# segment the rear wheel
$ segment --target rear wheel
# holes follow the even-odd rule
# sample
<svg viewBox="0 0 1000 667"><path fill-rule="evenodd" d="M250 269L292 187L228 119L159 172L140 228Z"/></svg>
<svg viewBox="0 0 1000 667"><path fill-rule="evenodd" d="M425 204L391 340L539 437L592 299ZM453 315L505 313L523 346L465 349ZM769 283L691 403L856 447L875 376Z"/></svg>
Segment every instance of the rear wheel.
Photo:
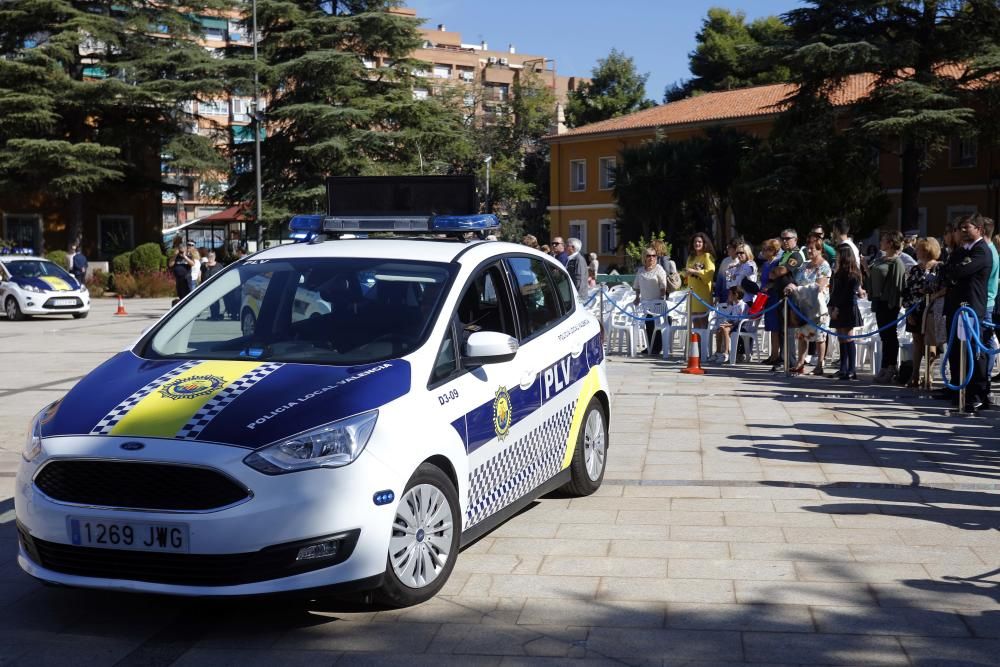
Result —
<svg viewBox="0 0 1000 667"><path fill-rule="evenodd" d="M13 321L19 321L24 320L26 316L22 312L16 298L13 296L8 296L5 305L5 312L8 320Z"/></svg>
<svg viewBox="0 0 1000 667"><path fill-rule="evenodd" d="M605 410L599 398L595 396L590 400L582 421L570 467L571 480L562 487L565 492L580 496L591 495L601 486L605 472L608 441L608 428Z"/></svg>
<svg viewBox="0 0 1000 667"><path fill-rule="evenodd" d="M384 603L399 607L414 605L430 599L444 586L453 569L458 552L460 532L459 504L457 491L448 476L438 467L425 463L420 465L408 483L398 503L393 523L384 581L377 595Z"/></svg>
<svg viewBox="0 0 1000 667"><path fill-rule="evenodd" d="M85 312L83 312L73 313L72 315L74 319L83 319L87 317L89 313L89 311Z"/></svg>

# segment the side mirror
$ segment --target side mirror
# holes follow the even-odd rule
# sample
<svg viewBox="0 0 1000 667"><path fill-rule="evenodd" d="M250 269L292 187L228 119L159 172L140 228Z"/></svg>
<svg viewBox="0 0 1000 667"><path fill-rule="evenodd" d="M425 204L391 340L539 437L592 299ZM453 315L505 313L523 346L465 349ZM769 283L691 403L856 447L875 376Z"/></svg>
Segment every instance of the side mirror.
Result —
<svg viewBox="0 0 1000 667"><path fill-rule="evenodd" d="M516 355L519 345L517 340L512 337L502 333L489 331L479 331L471 334L464 346L462 361L463 366L469 368L494 363L500 363L512 360Z"/></svg>

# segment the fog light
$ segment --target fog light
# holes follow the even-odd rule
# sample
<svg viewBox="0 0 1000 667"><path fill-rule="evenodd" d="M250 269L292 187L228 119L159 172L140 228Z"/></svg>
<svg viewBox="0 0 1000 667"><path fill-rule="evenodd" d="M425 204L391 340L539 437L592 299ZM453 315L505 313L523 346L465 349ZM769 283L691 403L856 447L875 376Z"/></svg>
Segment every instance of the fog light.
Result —
<svg viewBox="0 0 1000 667"><path fill-rule="evenodd" d="M296 561L311 560L336 556L339 550L340 542L339 538L300 548L296 557Z"/></svg>

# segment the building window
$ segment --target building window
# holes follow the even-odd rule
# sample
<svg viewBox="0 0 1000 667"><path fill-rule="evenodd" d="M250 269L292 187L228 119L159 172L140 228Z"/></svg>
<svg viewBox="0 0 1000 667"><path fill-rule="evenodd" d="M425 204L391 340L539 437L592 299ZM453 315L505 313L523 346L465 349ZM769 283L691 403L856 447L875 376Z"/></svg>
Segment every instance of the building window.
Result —
<svg viewBox="0 0 1000 667"><path fill-rule="evenodd" d="M41 216L30 214L19 215L15 214L8 214L3 217L3 238L11 243L15 249L25 249L31 252L37 252L40 245L42 230Z"/></svg>
<svg viewBox="0 0 1000 667"><path fill-rule="evenodd" d="M586 160L570 160L570 190L576 192L586 190Z"/></svg>
<svg viewBox="0 0 1000 667"><path fill-rule="evenodd" d="M227 116L229 113L229 105L226 99L219 98L205 102L199 102L199 113L203 115L218 115Z"/></svg>
<svg viewBox="0 0 1000 667"><path fill-rule="evenodd" d="M103 257L111 257L134 248L134 229L132 216L124 215L98 215L98 254Z"/></svg>
<svg viewBox="0 0 1000 667"><path fill-rule="evenodd" d="M599 161L599 179L600 177L599 189L604 190L608 190L613 189L615 182L616 157L602 157Z"/></svg>
<svg viewBox="0 0 1000 667"><path fill-rule="evenodd" d="M588 242L586 232L587 220L573 220L569 222L569 233L567 238L575 238L580 239L584 247L580 252L586 252L588 247Z"/></svg>
<svg viewBox="0 0 1000 667"><path fill-rule="evenodd" d="M366 57L362 57L362 63L365 69L376 69L376 61L372 58Z"/></svg>
<svg viewBox="0 0 1000 667"><path fill-rule="evenodd" d="M951 140L950 147L950 168L968 168L975 167L977 163L977 140L973 137L967 138L955 137Z"/></svg>
<svg viewBox="0 0 1000 667"><path fill-rule="evenodd" d="M429 91L426 89L413 89L413 96L415 100L426 100L429 95Z"/></svg>
<svg viewBox="0 0 1000 667"><path fill-rule="evenodd" d="M451 66L446 64L434 64L432 70L432 76L436 78L442 78L447 79L451 77Z"/></svg>
<svg viewBox="0 0 1000 667"><path fill-rule="evenodd" d="M233 120L238 122L249 120L250 104L250 99L234 98L231 101L231 105Z"/></svg>
<svg viewBox="0 0 1000 667"><path fill-rule="evenodd" d="M973 205L958 205L954 206L948 206L946 210L946 219L948 223L953 223L962 218L977 213L977 207Z"/></svg>
<svg viewBox="0 0 1000 667"><path fill-rule="evenodd" d="M599 248L598 253L602 255L612 255L616 253L618 244L617 239L617 221L614 219L603 219L599 221Z"/></svg>

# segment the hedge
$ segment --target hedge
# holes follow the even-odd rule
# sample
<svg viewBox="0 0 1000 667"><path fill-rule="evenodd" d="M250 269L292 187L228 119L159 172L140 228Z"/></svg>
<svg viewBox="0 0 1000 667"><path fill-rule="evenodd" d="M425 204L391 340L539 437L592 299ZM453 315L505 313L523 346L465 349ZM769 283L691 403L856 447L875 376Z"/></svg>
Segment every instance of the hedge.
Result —
<svg viewBox="0 0 1000 667"><path fill-rule="evenodd" d="M131 269L131 252L125 252L115 256L112 260L112 272L116 274L128 274Z"/></svg>
<svg viewBox="0 0 1000 667"><path fill-rule="evenodd" d="M45 258L60 266L60 267L67 270L68 264L68 254L66 251L58 250L54 250L45 254Z"/></svg>
<svg viewBox="0 0 1000 667"><path fill-rule="evenodd" d="M161 266L161 259L163 255L160 245L156 243L145 243L135 248L131 253L129 262L132 273L147 273L159 271Z"/></svg>

